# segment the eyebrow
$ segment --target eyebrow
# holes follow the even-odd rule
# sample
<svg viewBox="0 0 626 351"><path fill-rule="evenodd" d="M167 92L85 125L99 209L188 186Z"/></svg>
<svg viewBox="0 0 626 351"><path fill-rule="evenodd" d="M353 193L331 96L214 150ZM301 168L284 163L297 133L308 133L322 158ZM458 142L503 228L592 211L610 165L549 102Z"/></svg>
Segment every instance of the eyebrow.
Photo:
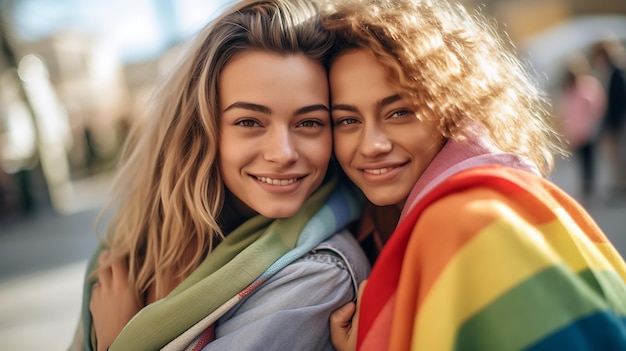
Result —
<svg viewBox="0 0 626 351"><path fill-rule="evenodd" d="M270 108L266 106L247 102L238 101L232 104L226 108L223 112L233 109L239 108L240 109L244 109L265 114L271 114L272 112ZM296 110L295 115L299 115L321 110L324 111L329 111L328 107L322 104L317 104L313 105L305 106Z"/></svg>
<svg viewBox="0 0 626 351"><path fill-rule="evenodd" d="M223 112L229 111L229 110L238 108L240 109L244 109L265 114L271 114L271 109L265 106L257 104L245 102L241 102L239 101L232 104L224 109Z"/></svg>
<svg viewBox="0 0 626 351"><path fill-rule="evenodd" d="M402 99L402 98L399 94L396 94L389 96L382 99L378 102L378 106L381 107L391 104ZM352 105L342 104L331 105L331 110L339 110L351 112L358 112L357 108L356 107Z"/></svg>
<svg viewBox="0 0 626 351"><path fill-rule="evenodd" d="M317 104L313 105L307 106L301 108L297 110L296 111L295 115L305 114L310 112L319 111L324 111L329 112L329 108L326 106L322 104Z"/></svg>
<svg viewBox="0 0 626 351"><path fill-rule="evenodd" d="M379 102L379 106L382 107L393 103L402 99L402 98L399 94L395 94L388 97L384 98Z"/></svg>

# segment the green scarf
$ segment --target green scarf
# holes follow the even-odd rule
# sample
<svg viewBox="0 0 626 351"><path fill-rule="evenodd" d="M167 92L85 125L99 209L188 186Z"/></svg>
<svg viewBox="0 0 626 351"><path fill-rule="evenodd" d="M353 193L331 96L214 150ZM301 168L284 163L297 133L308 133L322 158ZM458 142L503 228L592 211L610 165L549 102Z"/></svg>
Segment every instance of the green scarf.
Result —
<svg viewBox="0 0 626 351"><path fill-rule="evenodd" d="M265 272L274 263L297 246L302 230L316 213L324 206L336 185L337 179L332 179L312 194L299 211L292 217L280 219L270 219L259 215L247 221L231 233L211 252L194 272L164 298L145 307L130 320L108 350L152 350L161 348L208 315L245 288ZM84 292L83 311L84 330L91 331L91 338L87 337L86 341L95 338L89 306L93 281L86 281ZM358 214L358 206L345 189L336 189L347 201L348 220L354 220ZM321 235L317 242L321 242L342 228L334 228L339 225L343 226L348 223L338 223ZM98 251L91 260L89 271L93 270L97 261ZM87 349L95 348L95 342L86 342ZM333 213L327 209L324 213Z"/></svg>

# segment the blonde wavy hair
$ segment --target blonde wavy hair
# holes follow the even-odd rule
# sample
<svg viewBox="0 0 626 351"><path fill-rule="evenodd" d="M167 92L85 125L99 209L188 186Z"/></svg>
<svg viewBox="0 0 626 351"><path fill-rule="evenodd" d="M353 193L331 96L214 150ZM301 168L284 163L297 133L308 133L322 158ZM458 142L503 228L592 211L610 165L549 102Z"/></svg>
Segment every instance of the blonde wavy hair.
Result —
<svg viewBox="0 0 626 351"><path fill-rule="evenodd" d="M197 36L183 60L155 94L147 121L133 130L125 148L122 166L114 183L115 192L111 205L116 208L107 231L106 245L110 247L111 261L125 257L129 263L129 278L139 294L144 294L153 283L159 297L165 296L167 279L187 277L224 236L220 228L221 213L225 199L225 188L218 168L219 110L219 75L232 57L247 50L261 50L284 54L298 53L325 65L330 41L321 25L317 6L308 0L250 0L239 2L207 25Z"/></svg>
<svg viewBox="0 0 626 351"><path fill-rule="evenodd" d="M553 170L555 154L565 155L562 140L552 127L548 103L528 73L527 68L517 57L510 42L505 42L487 20L477 12L470 15L462 5L439 0L335 0L324 2L322 22L334 37L333 58L348 49L367 49L387 68L389 76L406 98L415 105L418 118L434 121L443 137L461 140L477 134L485 136L495 145L504 151L523 155L535 163L544 176Z"/></svg>

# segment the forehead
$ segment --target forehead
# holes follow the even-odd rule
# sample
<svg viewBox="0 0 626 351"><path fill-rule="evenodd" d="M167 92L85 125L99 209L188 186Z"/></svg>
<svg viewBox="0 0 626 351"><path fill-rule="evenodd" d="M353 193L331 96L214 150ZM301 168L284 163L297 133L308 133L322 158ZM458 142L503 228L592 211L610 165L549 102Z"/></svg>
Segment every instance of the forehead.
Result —
<svg viewBox="0 0 626 351"><path fill-rule="evenodd" d="M299 106L315 103L321 103L328 104L328 86L326 72L322 64L301 54L281 54L256 50L241 53L230 59L220 74L219 87L220 103L222 110L229 105L237 101L243 101L267 105L282 105L291 104Z"/></svg>
<svg viewBox="0 0 626 351"><path fill-rule="evenodd" d="M321 63L299 53L287 53L287 54L254 49L250 49L239 53L228 60L224 66L220 74L220 85L225 83L230 85L238 83L243 86L249 85L250 80L275 80L285 78L293 79L294 83L300 80L307 80L313 77L326 76L326 71Z"/></svg>
<svg viewBox="0 0 626 351"><path fill-rule="evenodd" d="M331 94L333 98L333 103L349 103L350 101L365 100L375 100L398 93L398 89L393 85L385 66L376 59L369 51L361 49L347 51L338 56L333 62L330 69L330 78Z"/></svg>

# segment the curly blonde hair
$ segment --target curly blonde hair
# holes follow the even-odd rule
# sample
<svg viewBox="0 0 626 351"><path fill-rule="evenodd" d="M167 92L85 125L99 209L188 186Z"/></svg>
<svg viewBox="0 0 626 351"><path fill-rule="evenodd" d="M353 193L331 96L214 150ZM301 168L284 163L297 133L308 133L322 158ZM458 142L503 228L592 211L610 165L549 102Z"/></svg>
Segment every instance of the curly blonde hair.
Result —
<svg viewBox="0 0 626 351"><path fill-rule="evenodd" d="M504 151L523 155L536 164L542 174L547 175L553 170L555 154L565 155L561 139L551 126L548 102L542 94L515 53L511 44L498 35L494 27L479 12L470 15L462 5L439 0L337 0L324 2L323 23L334 37L334 58L346 50L361 49L369 50L386 68L390 77L405 97L415 105L418 118L434 121L443 137L461 140L477 133L486 137L495 145Z"/></svg>
<svg viewBox="0 0 626 351"><path fill-rule="evenodd" d="M150 286L155 285L158 298L167 294L166 281L173 279L182 279L188 276L223 237L220 225L225 192L217 161L220 111L218 93L220 74L233 56L248 50L261 50L284 54L299 53L325 66L330 41L321 25L317 5L307 0L245 0L239 2L205 27L198 35L183 60L156 94L147 121L133 130L123 156L123 164L114 183L115 192L112 203L118 206L108 227L107 238L112 260L126 258L129 263L129 278L139 294L144 294Z"/></svg>

